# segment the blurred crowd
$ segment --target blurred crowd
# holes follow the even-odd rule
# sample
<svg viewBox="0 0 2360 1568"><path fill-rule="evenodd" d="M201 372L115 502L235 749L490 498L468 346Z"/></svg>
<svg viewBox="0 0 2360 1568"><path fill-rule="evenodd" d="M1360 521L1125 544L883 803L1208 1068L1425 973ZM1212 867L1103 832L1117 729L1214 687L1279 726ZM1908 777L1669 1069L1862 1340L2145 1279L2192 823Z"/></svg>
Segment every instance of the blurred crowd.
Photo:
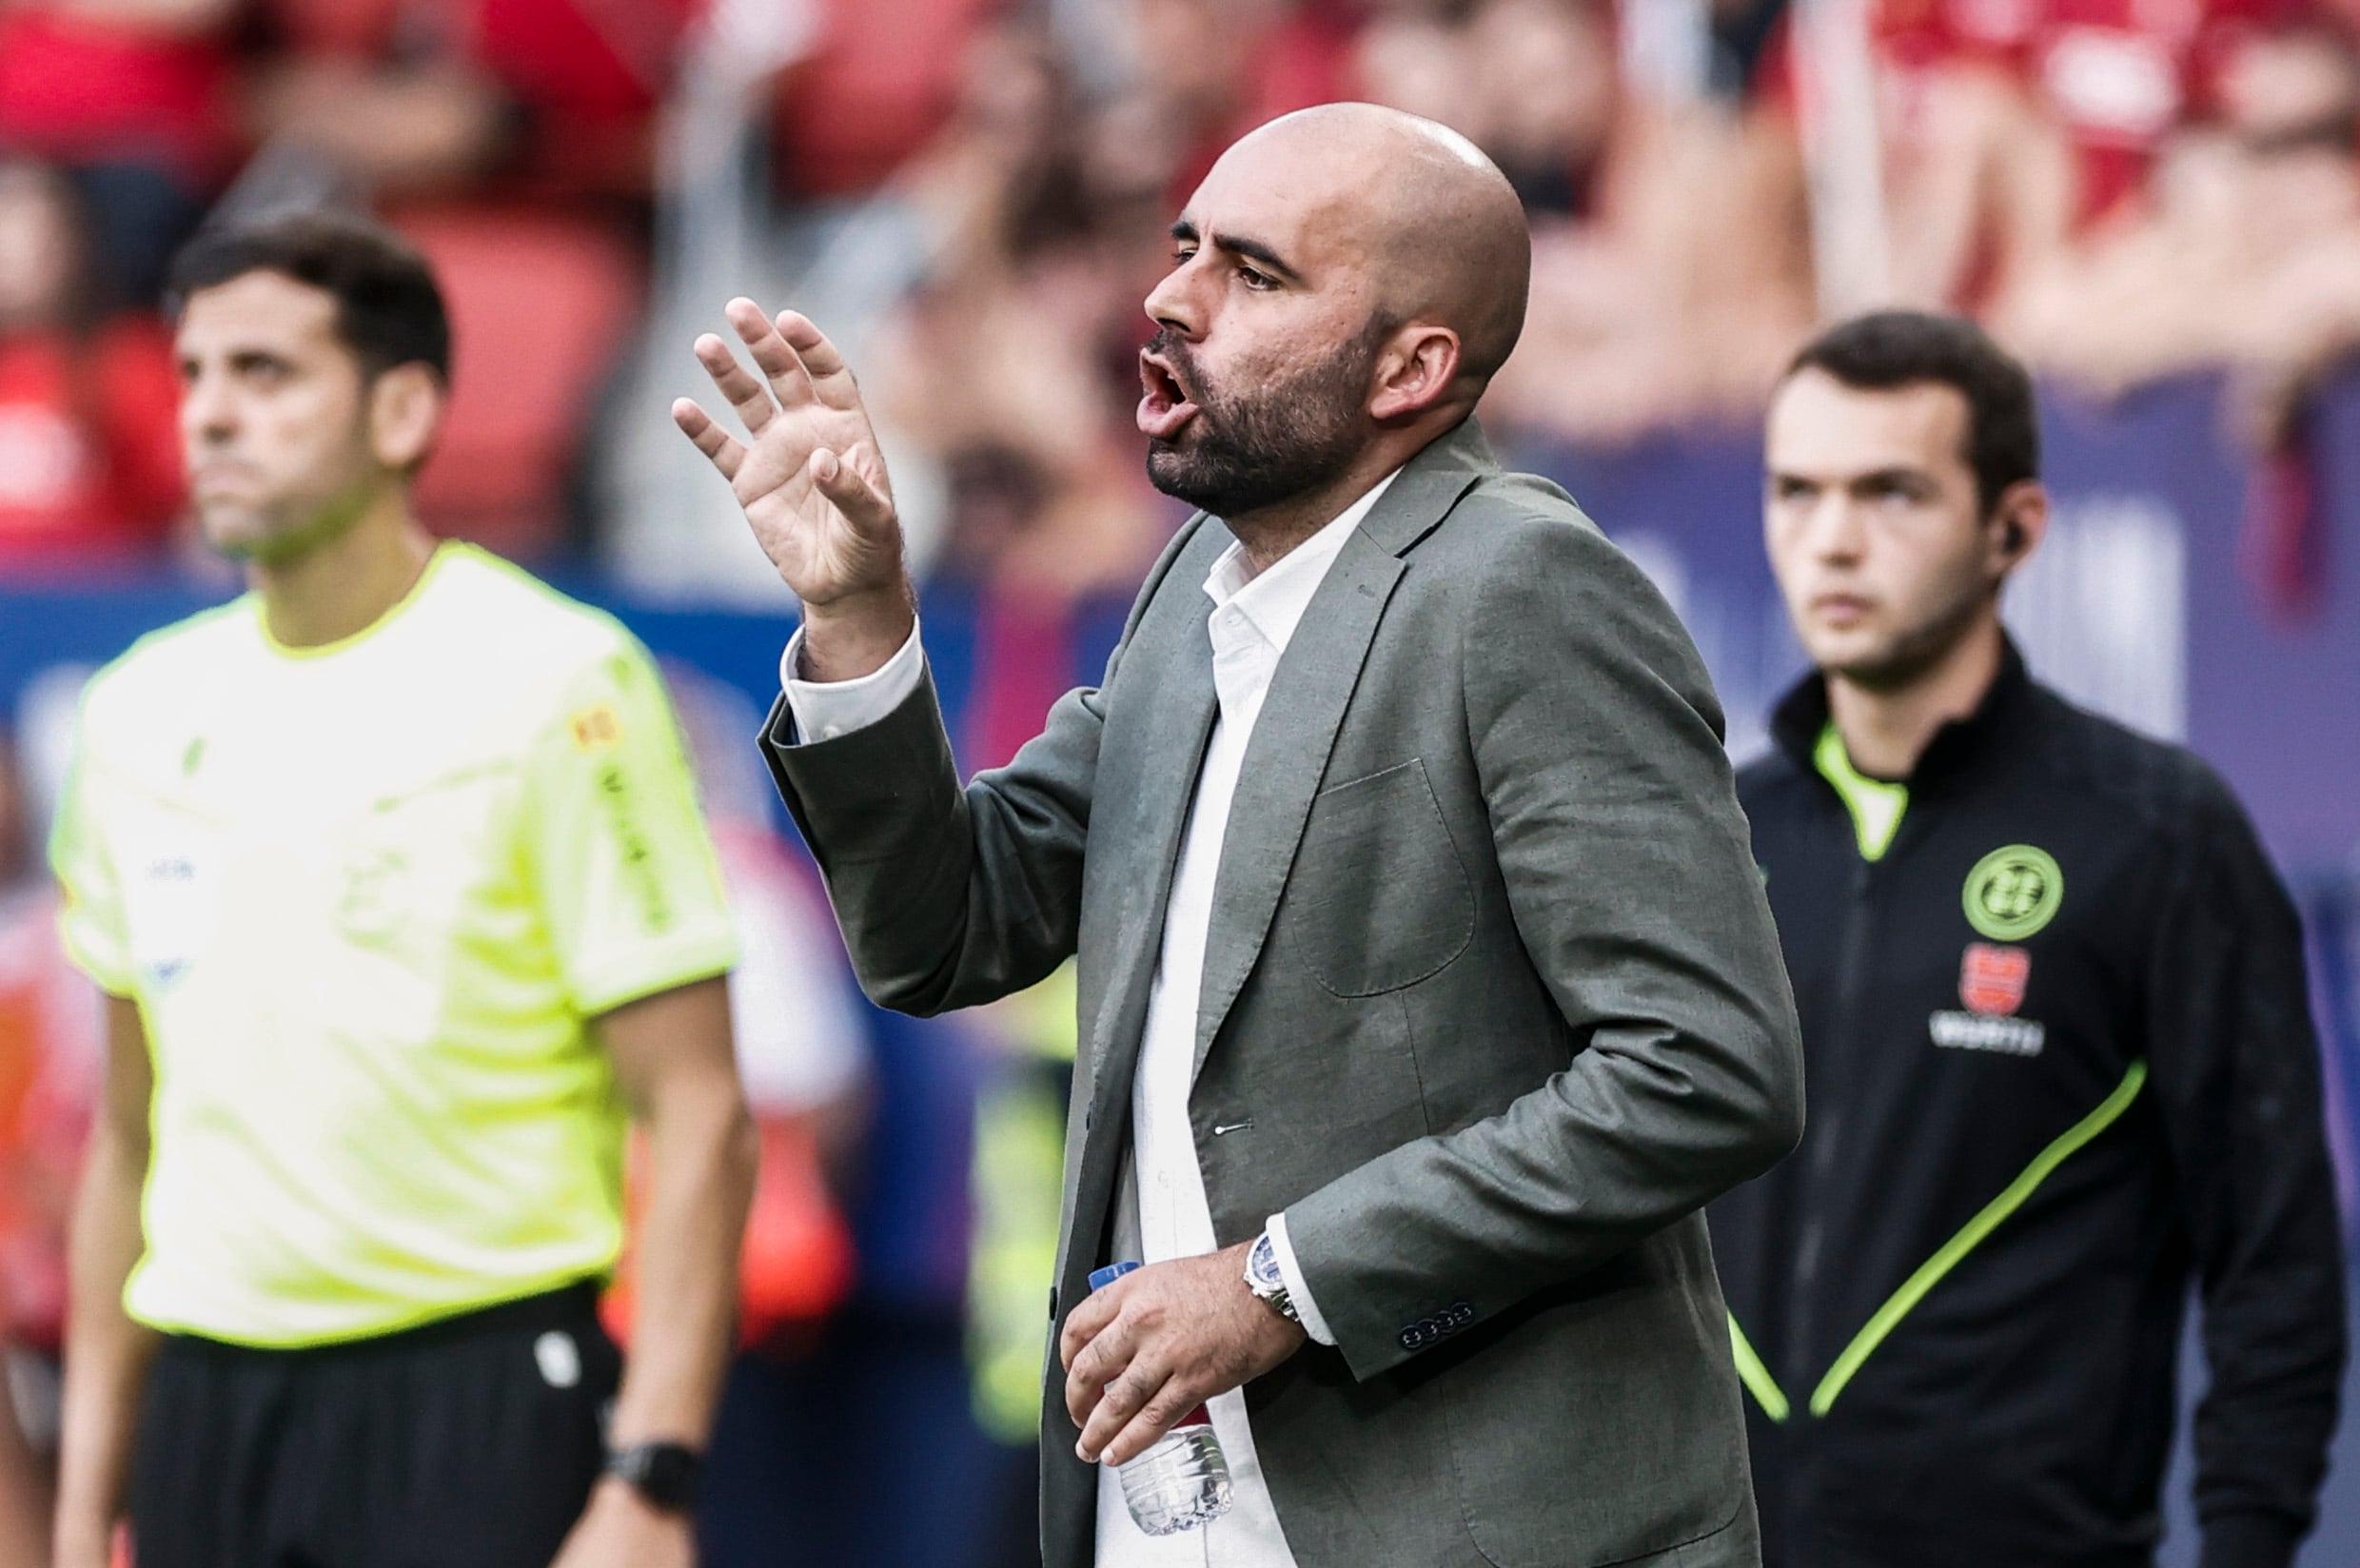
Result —
<svg viewBox="0 0 2360 1568"><path fill-rule="evenodd" d="M1167 262L1166 224L1220 146L1261 118L1328 98L1367 97L1462 128L1511 173L1531 212L1539 256L1528 332L1485 411L1494 429L1573 444L1622 443L1665 426L1742 421L1813 320L1881 301L1971 309L2049 375L2107 396L2193 368L2228 370L2238 428L2264 450L2294 436L2307 389L2360 338L2360 58L2336 0L0 0L0 571L78 569L172 555L177 504L169 345L154 298L165 259L208 215L335 200L391 215L438 263L459 324L458 406L421 500L439 525L528 559L591 555L662 588L725 591L759 570L741 541L657 515L687 486L649 396L681 386L686 338L738 286L792 296L853 345L893 426L934 570L1057 598L1129 580L1170 519L1140 478L1131 418L1143 292Z"/></svg>

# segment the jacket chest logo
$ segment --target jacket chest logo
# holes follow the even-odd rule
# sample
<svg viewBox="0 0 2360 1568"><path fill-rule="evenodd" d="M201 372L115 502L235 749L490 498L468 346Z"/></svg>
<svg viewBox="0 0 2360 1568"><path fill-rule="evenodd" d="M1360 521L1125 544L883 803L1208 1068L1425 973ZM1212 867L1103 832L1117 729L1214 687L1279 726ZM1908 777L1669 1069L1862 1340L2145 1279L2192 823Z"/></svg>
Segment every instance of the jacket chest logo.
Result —
<svg viewBox="0 0 2360 1568"><path fill-rule="evenodd" d="M1962 895L1965 917L1976 931L1996 943L2021 942L2042 930L2053 920L2061 905L2065 882L2055 858L2036 847L2018 844L1996 849L1979 860L1969 873Z"/></svg>
<svg viewBox="0 0 2360 1568"><path fill-rule="evenodd" d="M2028 1057L2039 1055L2045 1045L2045 1025L2015 1016L2025 996L2031 970L2031 955L2024 948L1979 943L1969 943L1962 955L1958 995L1965 1011L1937 1010L1929 1019L1930 1036L1937 1047Z"/></svg>
<svg viewBox="0 0 2360 1568"><path fill-rule="evenodd" d="M2024 1000L2031 969L2031 955L2024 948L1978 943L1968 944L1962 956L1959 983L1959 999L1968 1011L1981 1016L2002 1016L2015 1013Z"/></svg>

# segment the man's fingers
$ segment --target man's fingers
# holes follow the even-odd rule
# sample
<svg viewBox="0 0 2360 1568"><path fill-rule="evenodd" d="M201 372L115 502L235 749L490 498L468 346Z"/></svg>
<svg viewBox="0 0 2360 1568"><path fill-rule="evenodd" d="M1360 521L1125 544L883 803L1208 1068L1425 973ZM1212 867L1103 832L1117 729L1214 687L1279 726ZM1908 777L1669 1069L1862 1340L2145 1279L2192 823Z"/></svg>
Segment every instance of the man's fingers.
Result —
<svg viewBox="0 0 2360 1568"><path fill-rule="evenodd" d="M1168 1372L1161 1364L1143 1357L1104 1386L1102 1394L1082 1428L1076 1453L1088 1462L1112 1458L1105 1451L1150 1410L1162 1410L1170 1404L1163 1392L1168 1386ZM1126 1458L1147 1445L1143 1443L1125 1454ZM1171 1419L1184 1412L1185 1406L1171 1412Z"/></svg>
<svg viewBox="0 0 2360 1568"><path fill-rule="evenodd" d="M1078 1427L1088 1421L1099 1404L1105 1387L1124 1374L1132 1363L1133 1350L1131 1331L1117 1319L1088 1339L1087 1343L1071 1348L1060 1346L1067 1367L1066 1398L1069 1412Z"/></svg>
<svg viewBox="0 0 2360 1568"><path fill-rule="evenodd" d="M692 349L716 386L738 416L749 435L757 435L777 413L777 405L769 390L737 360L719 337L705 333L697 340Z"/></svg>
<svg viewBox="0 0 2360 1568"><path fill-rule="evenodd" d="M1064 1392L1069 1416L1077 1429L1086 1429L1092 1418L1102 1396L1102 1387L1097 1383L1069 1372Z"/></svg>
<svg viewBox="0 0 2360 1568"><path fill-rule="evenodd" d="M856 528L866 532L885 527L894 518L893 506L857 468L826 447L814 452L809 467L814 482Z"/></svg>
<svg viewBox="0 0 2360 1568"><path fill-rule="evenodd" d="M675 422L698 449L710 460L725 480L734 480L746 456L745 446L731 437L694 401L683 398L675 401L671 410Z"/></svg>
<svg viewBox="0 0 2360 1568"><path fill-rule="evenodd" d="M845 359L829 339L808 318L790 310L778 313L775 323L777 334L792 349L808 373L821 400L836 407L849 407L857 402L857 390Z"/></svg>
<svg viewBox="0 0 2360 1568"><path fill-rule="evenodd" d="M1117 1316L1118 1308L1112 1298L1117 1293L1108 1290L1099 1290L1087 1295L1070 1310L1060 1332L1058 1347L1061 1366L1070 1371L1080 1354Z"/></svg>
<svg viewBox="0 0 2360 1568"><path fill-rule="evenodd" d="M1071 1309L1060 1331L1058 1349L1061 1367L1071 1370L1078 1354L1114 1316L1114 1308L1104 1299L1106 1292L1100 1291L1087 1297Z"/></svg>
<svg viewBox="0 0 2360 1568"><path fill-rule="evenodd" d="M812 378L794 349L777 331L769 317L753 301L740 297L730 302L724 312L767 380L780 405L788 408L816 401Z"/></svg>
<svg viewBox="0 0 2360 1568"><path fill-rule="evenodd" d="M1148 1450L1203 1401L1195 1396L1176 1378L1167 1382L1099 1451L1100 1461L1117 1467Z"/></svg>

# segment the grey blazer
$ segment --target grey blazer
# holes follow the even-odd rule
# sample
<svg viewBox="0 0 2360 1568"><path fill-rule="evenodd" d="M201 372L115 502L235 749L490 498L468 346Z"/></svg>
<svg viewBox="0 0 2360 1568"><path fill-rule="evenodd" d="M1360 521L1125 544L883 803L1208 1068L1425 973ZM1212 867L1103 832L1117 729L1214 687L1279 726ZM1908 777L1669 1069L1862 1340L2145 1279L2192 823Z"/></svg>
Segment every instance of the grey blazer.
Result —
<svg viewBox="0 0 2360 1568"><path fill-rule="evenodd" d="M1339 1344L1307 1348L1247 1390L1257 1445L1279 1517L1300 1568L1574 1568L1603 1563L1754 1564L1760 1558L1729 1335L1700 1205L1782 1158L1800 1134L1802 1068L1792 1002L1701 661L1662 598L1556 487L1501 472L1472 420L1415 458L1345 545L1282 658L1248 750L1217 874L1190 1107L1218 1242L1232 1245L1283 1209L1305 1277ZM1051 1332L1106 1252L1138 1050L1172 871L1215 708L1203 578L1231 536L1201 515L1181 531L1150 576L1099 688L1070 693L1013 762L960 789L931 684L875 726L798 746L781 702L764 745L781 793L819 860L862 984L879 1004L922 1014L983 1002L1032 984L1078 952L1079 1042ZM1092 1559L1094 1473L1078 1461L1052 1355L1043 1411L1043 1529L1047 1568L1081 1568Z"/></svg>

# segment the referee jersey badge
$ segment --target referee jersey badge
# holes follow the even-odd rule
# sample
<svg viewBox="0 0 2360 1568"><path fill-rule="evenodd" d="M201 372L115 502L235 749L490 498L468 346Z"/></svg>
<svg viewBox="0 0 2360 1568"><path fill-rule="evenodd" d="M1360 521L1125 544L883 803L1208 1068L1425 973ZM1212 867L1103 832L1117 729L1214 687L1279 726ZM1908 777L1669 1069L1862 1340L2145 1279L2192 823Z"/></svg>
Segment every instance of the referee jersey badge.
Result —
<svg viewBox="0 0 2360 1568"><path fill-rule="evenodd" d="M621 740L621 726L612 707L604 703L600 703L570 715L569 724L576 748L584 752L601 751L617 745Z"/></svg>

